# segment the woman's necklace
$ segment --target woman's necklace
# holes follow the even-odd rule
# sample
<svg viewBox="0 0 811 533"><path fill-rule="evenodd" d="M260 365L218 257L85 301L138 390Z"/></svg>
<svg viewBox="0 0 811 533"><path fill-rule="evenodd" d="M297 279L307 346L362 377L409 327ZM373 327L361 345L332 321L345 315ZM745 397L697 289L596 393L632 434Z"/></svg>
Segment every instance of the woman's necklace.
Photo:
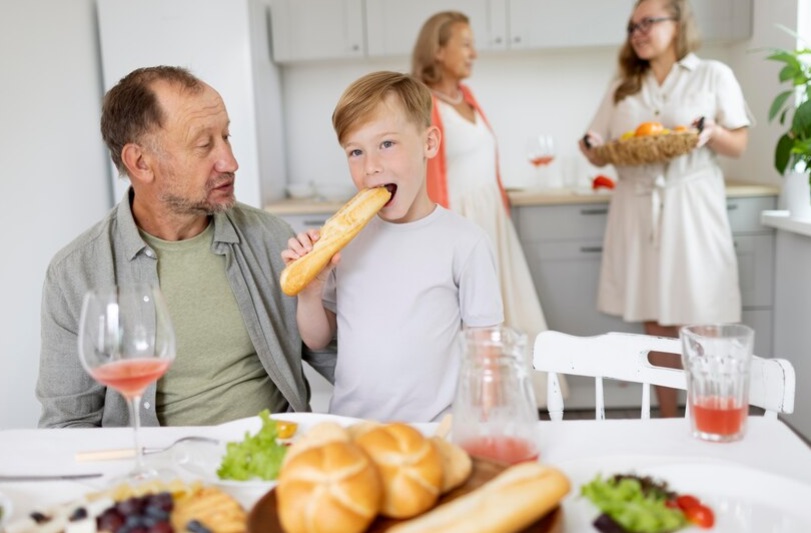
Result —
<svg viewBox="0 0 811 533"><path fill-rule="evenodd" d="M457 94L454 98L444 93L435 89L430 90L439 98L445 102L451 105L455 106L461 104L463 101L463 92L457 87Z"/></svg>

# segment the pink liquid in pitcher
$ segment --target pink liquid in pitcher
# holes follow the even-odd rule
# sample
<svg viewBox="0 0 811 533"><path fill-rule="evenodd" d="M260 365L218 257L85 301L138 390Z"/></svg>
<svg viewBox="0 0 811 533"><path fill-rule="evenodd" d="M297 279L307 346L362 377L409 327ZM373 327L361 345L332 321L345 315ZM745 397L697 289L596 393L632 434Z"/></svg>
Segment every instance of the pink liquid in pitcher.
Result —
<svg viewBox="0 0 811 533"><path fill-rule="evenodd" d="M99 382L117 390L128 399L141 394L148 385L162 376L168 369L171 360L143 358L117 361L105 364L92 370L91 375Z"/></svg>
<svg viewBox="0 0 811 533"><path fill-rule="evenodd" d="M736 434L741 431L742 426L748 414L747 406L740 406L734 398L726 397L711 396L697 399L692 406L692 412L697 430L707 433L726 436Z"/></svg>
<svg viewBox="0 0 811 533"><path fill-rule="evenodd" d="M539 459L539 454L535 446L526 440L514 437L504 436L498 436L496 437L477 437L461 443L461 447L464 449L472 456L489 459L510 464L514 464L527 461L535 461Z"/></svg>

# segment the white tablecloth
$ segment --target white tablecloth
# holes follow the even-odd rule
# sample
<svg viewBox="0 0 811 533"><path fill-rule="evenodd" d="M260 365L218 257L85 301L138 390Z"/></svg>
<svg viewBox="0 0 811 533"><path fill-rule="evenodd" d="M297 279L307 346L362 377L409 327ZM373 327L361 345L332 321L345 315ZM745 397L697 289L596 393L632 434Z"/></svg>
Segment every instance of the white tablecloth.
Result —
<svg viewBox="0 0 811 533"><path fill-rule="evenodd" d="M750 416L748 431L744 439L738 442L725 444L703 442L691 437L687 419L675 419L540 422L538 426L542 462L561 465L604 457L631 457L646 465L679 461L711 461L721 463L743 465L796 480L811 486L811 449L781 421ZM114 476L125 474L132 465L132 459L78 464L74 459L75 452L97 449L128 447L132 445L132 430L127 428L104 429L14 430L0 431L0 475L17 474L62 474L100 472L104 474L103 478L85 481L31 482L0 482L0 492L10 498L14 506L13 519L24 516L32 510L77 499L87 492L100 489ZM143 428L142 442L147 446L164 446L184 435L207 435L226 440L239 440L243 435L245 423L238 421L221 426L207 427ZM148 458L158 466L171 465L171 454L159 454ZM435 424L419 425L426 432L432 432ZM241 501L248 506L252 502L242 497ZM256 498L262 494L253 494L248 498Z"/></svg>

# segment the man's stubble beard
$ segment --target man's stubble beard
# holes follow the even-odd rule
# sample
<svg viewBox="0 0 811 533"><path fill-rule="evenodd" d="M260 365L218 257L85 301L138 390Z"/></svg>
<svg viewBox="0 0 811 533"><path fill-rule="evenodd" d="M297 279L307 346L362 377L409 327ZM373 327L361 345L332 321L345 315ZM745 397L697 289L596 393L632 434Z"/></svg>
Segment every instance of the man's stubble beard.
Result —
<svg viewBox="0 0 811 533"><path fill-rule="evenodd" d="M211 215L224 212L234 207L236 200L234 193L227 201L216 203L209 202L207 198L212 190L222 184L222 177L234 180L234 173L223 173L216 179L206 183L206 190L205 199L198 201L191 200L174 194L170 191L165 191L160 195L160 199L172 212L182 215Z"/></svg>

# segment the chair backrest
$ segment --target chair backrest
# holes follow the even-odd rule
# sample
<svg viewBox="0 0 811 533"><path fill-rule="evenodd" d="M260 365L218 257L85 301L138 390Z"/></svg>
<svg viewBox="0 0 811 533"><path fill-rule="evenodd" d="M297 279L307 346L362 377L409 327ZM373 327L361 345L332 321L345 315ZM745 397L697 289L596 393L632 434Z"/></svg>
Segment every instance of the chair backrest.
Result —
<svg viewBox="0 0 811 533"><path fill-rule="evenodd" d="M647 360L650 351L681 354L680 339L614 332L592 337L578 337L555 331L543 331L536 337L533 349L533 363L535 370L548 372L547 407L551 420L560 420L563 416L563 400L557 374L595 377L595 415L597 419L605 419L603 388L603 378L642 384L642 397L641 418L650 418L650 384L686 390L686 376L683 370L654 366ZM749 404L765 409L767 417L776 418L777 413L792 413L794 408L795 382L794 368L789 361L782 359L770 359L753 356L750 372Z"/></svg>

